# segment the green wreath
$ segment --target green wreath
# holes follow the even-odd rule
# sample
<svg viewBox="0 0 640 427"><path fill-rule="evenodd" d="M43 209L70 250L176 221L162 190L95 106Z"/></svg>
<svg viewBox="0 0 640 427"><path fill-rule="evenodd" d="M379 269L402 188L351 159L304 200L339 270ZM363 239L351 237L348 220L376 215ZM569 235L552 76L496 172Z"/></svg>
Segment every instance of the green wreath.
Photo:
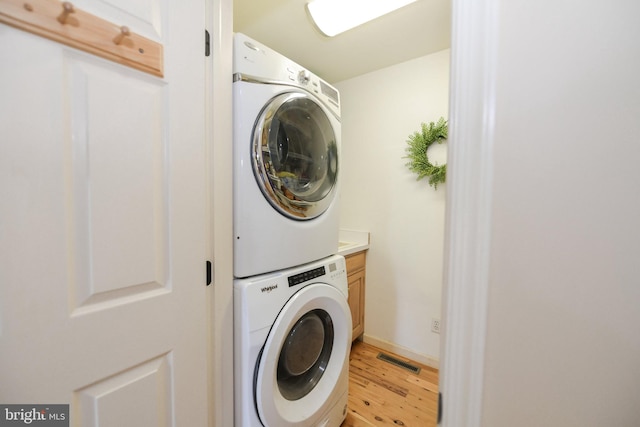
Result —
<svg viewBox="0 0 640 427"><path fill-rule="evenodd" d="M427 125L424 123L421 124L421 132L416 132L409 136L406 149L407 156L403 157L410 160L406 165L410 170L418 175L417 180L429 177L429 184L437 189L438 184L445 182L446 176L446 164L443 165L433 164L428 159L427 151L430 146L435 143L441 144L442 142L447 140L448 132L447 121L441 117L437 123L431 122Z"/></svg>

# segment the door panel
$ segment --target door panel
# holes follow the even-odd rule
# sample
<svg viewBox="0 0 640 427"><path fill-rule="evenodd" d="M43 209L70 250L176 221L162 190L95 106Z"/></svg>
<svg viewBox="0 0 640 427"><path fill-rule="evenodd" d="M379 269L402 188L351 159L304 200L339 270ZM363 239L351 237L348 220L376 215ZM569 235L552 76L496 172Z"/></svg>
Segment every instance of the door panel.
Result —
<svg viewBox="0 0 640 427"><path fill-rule="evenodd" d="M68 78L71 133L73 137L67 158L71 159L71 185L69 190L70 240L73 245L73 290L74 309L94 308L95 304L112 303L142 296L146 293L167 289L168 231L168 206L167 165L164 158L167 151L161 106L165 97L166 86L156 78L74 54L68 54L65 63ZM126 108L113 108L122 103Z"/></svg>
<svg viewBox="0 0 640 427"><path fill-rule="evenodd" d="M104 11L103 18L118 22L121 17L135 32L154 31L165 48L165 78L161 79L0 24L0 94L0 284L0 403L70 403L71 426L121 426L207 425L207 381L206 292L204 270L206 250L206 176L204 127L204 59L203 52L204 2L110 2L74 2L75 7ZM154 22L144 31L134 26L136 19Z"/></svg>
<svg viewBox="0 0 640 427"><path fill-rule="evenodd" d="M163 427L172 425L171 420L172 416L170 394L157 392L163 389L170 390L170 382L172 375L170 368L171 358L168 354L147 362L135 368L127 370L78 391L76 397L77 406L76 410L82 426L97 425L107 425L111 426L126 425L152 426ZM134 413L128 413L121 411L121 405L123 401L133 401L138 410Z"/></svg>

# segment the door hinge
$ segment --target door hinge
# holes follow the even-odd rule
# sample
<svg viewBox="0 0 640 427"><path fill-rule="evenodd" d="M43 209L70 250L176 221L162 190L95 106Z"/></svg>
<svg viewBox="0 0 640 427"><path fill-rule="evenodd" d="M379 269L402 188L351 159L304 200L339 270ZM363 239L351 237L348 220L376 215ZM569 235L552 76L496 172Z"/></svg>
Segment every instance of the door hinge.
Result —
<svg viewBox="0 0 640 427"><path fill-rule="evenodd" d="M208 31L206 29L205 32L205 55L206 57L210 56L210 35Z"/></svg>
<svg viewBox="0 0 640 427"><path fill-rule="evenodd" d="M438 395L438 400L437 419L437 424L439 425L441 424L442 412L442 408L443 404L442 399L442 393L439 392Z"/></svg>
<svg viewBox="0 0 640 427"><path fill-rule="evenodd" d="M212 282L212 262L208 260L206 262L206 286L209 286Z"/></svg>

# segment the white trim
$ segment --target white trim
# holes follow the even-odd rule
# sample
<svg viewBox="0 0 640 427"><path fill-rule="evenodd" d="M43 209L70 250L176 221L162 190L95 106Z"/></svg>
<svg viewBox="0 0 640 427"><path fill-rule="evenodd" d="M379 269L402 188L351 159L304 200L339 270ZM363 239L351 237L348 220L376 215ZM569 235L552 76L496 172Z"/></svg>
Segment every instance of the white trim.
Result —
<svg viewBox="0 0 640 427"><path fill-rule="evenodd" d="M230 160L232 156L232 98L232 44L233 0L205 0L206 8L206 16L205 25L210 34L210 57L205 58L207 70L207 140L209 172L209 228L208 232L209 242L208 259L214 262L213 281L209 288L208 308L209 312L209 391L209 427L234 427L233 326L233 261L232 204L232 169Z"/></svg>
<svg viewBox="0 0 640 427"><path fill-rule="evenodd" d="M415 352L405 347L365 334L363 336L363 342L364 342L380 349L386 351L422 364L439 370L439 359Z"/></svg>
<svg viewBox="0 0 640 427"><path fill-rule="evenodd" d="M447 190L446 238L443 298L443 331L440 378L440 389L443 399L442 427L481 427L481 420L490 254L493 155L494 105L499 16L498 11L499 0L453 0L452 9L451 86Z"/></svg>

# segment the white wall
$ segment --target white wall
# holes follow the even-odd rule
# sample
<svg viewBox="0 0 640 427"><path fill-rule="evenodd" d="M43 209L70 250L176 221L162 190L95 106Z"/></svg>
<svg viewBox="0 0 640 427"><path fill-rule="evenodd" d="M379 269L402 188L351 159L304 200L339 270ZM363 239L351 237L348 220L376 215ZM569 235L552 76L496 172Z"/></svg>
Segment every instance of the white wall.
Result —
<svg viewBox="0 0 640 427"><path fill-rule="evenodd" d="M494 427L561 426L636 426L640 419L640 269L638 259L640 252L640 169L637 164L640 157L640 25L640 3L622 0L606 2L508 1L483 1L492 10L498 10L494 87L488 88L485 102L494 106L492 156L488 161L493 176L490 256L488 275L488 316L481 420L463 425ZM477 178L452 168L454 182ZM455 358L446 357L446 374L458 370ZM467 82L474 79L454 66ZM445 396L444 406L454 404ZM445 425L462 425L445 420ZM451 102L456 104L455 90Z"/></svg>
<svg viewBox="0 0 640 427"><path fill-rule="evenodd" d="M542 4L502 2L501 57L498 80L496 151L491 281L484 426L530 425L584 426L589 425L632 426L640 421L640 269L637 262L640 251L640 171L638 167L640 124L640 28L636 19L640 14L640 3L617 1L582 4L577 8L554 4L552 15Z"/></svg>
<svg viewBox="0 0 640 427"><path fill-rule="evenodd" d="M418 181L406 167L405 150L408 136L419 129L422 122L437 121L440 116L447 118L448 100L449 50L446 50L338 83L342 102L342 171L341 228L371 232L371 244L367 260L365 335L397 345L426 358L437 359L439 354L439 335L430 332L431 318L440 318L444 214L446 183L434 190L425 179Z"/></svg>

